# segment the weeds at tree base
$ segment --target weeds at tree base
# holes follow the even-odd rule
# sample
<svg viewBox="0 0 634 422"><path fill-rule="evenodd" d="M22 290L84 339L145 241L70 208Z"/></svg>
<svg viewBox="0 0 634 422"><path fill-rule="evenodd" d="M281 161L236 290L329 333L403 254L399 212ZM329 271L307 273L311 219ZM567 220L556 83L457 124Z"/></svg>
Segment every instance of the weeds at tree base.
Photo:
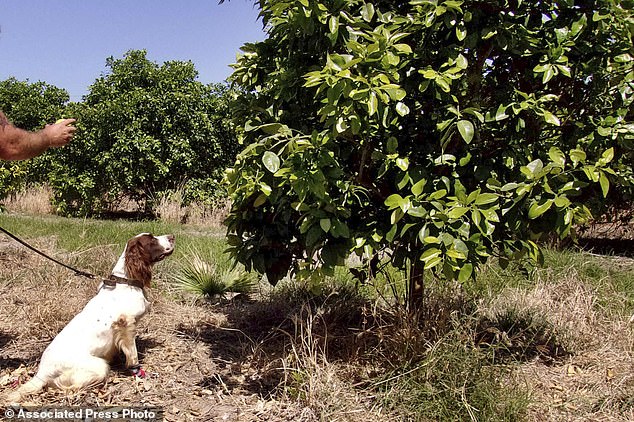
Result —
<svg viewBox="0 0 634 422"><path fill-rule="evenodd" d="M253 291L257 284L257 278L255 274L248 273L241 269L236 267L230 268L223 268L214 262L213 257L204 258L197 251L190 250L185 256L180 269L174 277L174 283L182 290L202 296L210 298L218 296L223 296L229 293L247 294Z"/></svg>

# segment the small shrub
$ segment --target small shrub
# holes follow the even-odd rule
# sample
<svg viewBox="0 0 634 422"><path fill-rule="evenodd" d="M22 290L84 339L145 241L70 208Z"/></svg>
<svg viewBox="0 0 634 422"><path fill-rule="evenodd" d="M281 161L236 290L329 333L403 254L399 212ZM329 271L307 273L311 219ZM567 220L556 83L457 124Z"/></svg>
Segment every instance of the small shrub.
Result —
<svg viewBox="0 0 634 422"><path fill-rule="evenodd" d="M222 296L228 293L248 293L253 291L257 283L255 276L238 268L223 268L212 263L212 257L204 258L198 253L193 251L185 256L185 263L175 277L175 282L182 290L194 293L198 295L207 297Z"/></svg>

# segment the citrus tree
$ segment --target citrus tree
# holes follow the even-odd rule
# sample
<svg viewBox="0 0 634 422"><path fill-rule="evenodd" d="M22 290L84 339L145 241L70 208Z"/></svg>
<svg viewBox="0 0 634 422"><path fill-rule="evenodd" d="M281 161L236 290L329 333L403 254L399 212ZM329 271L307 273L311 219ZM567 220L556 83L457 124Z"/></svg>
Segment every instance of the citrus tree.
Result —
<svg viewBox="0 0 634 422"><path fill-rule="evenodd" d="M108 58L106 64L110 71L95 81L81 103L74 104L67 114L77 119L77 133L74 141L60 151L51 179L57 208L62 213L80 215L99 213L116 207L122 198L135 201L141 210L150 212L152 201L171 190L184 189L186 200L211 200L218 189L224 168L233 161L238 150L236 139L228 119L229 88L224 84L206 85L196 80L198 74L192 62L169 61L159 65L147 59L145 51L130 51L122 59Z"/></svg>
<svg viewBox="0 0 634 422"><path fill-rule="evenodd" d="M503 264L512 259L542 260L538 240L545 232L567 237L576 225L589 220L614 193L621 198L632 192L633 132L632 94L634 75L632 67L634 23L630 1L518 0L479 1L471 0L259 0L268 38L245 46L231 79L248 92L235 110L245 148L227 174L233 205L228 221L230 248L236 260L264 273L273 284L290 270L318 278L342 263L350 253L372 255L384 250L396 266L410 270L410 302L420 301L422 275L428 270L441 277L466 281L491 257L499 257Z"/></svg>
<svg viewBox="0 0 634 422"><path fill-rule="evenodd" d="M0 108L14 125L25 130L32 131L42 129L46 124L55 122L63 113L69 100L69 95L65 90L43 82L19 81L13 77L0 82ZM11 193L24 188L26 184L43 182L46 178L51 160L51 153L46 153L29 161L11 162L0 162L0 199Z"/></svg>

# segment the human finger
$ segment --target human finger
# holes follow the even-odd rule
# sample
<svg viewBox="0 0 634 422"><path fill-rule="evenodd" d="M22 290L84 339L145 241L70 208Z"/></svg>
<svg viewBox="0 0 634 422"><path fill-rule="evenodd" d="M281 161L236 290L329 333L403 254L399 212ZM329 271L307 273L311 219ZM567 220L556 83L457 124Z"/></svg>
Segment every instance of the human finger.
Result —
<svg viewBox="0 0 634 422"><path fill-rule="evenodd" d="M72 118L61 118L63 119L58 119L55 123L55 124L59 124L67 126L68 125L70 125L76 122L76 119Z"/></svg>

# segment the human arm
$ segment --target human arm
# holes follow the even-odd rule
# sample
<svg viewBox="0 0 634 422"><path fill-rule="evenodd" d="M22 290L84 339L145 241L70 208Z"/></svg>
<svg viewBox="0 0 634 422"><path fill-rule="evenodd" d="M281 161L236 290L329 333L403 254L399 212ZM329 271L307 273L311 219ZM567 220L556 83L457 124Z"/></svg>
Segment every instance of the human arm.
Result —
<svg viewBox="0 0 634 422"><path fill-rule="evenodd" d="M48 125L42 130L31 132L20 129L11 124L3 113L0 110L0 159L7 160L23 160L31 158L41 154L51 147L58 147L66 145L72 138L76 128L70 125L75 122L75 119L66 119L54 124Z"/></svg>

